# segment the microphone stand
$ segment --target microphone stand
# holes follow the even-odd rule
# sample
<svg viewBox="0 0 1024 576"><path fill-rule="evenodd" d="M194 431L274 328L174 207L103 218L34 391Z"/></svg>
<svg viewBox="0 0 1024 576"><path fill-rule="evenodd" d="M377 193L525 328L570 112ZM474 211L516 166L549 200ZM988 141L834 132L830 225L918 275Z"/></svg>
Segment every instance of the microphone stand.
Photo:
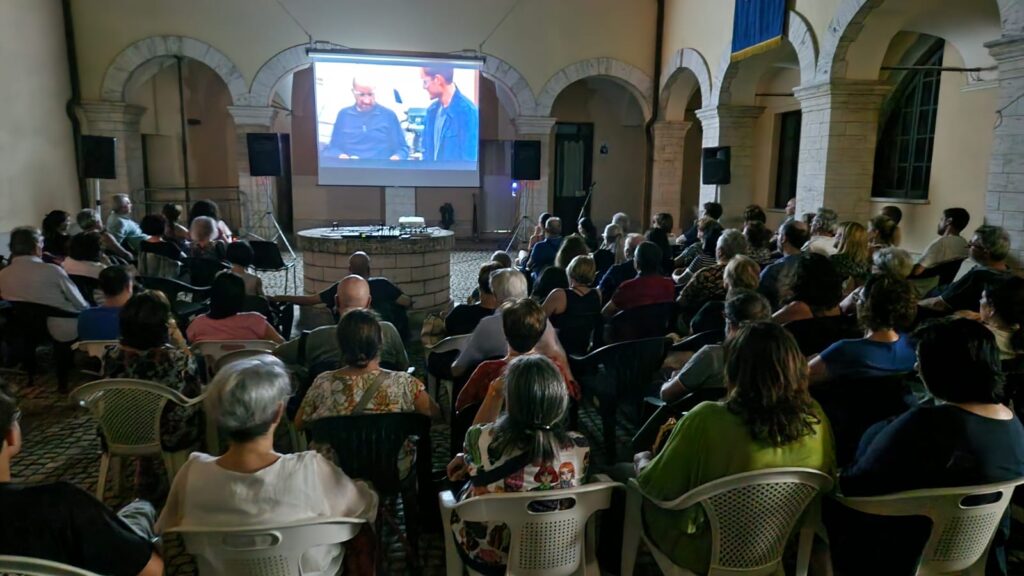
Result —
<svg viewBox="0 0 1024 576"><path fill-rule="evenodd" d="M595 181L589 186L588 193L579 213L577 220L577 223L582 219L589 203L592 195L596 186L597 182Z"/></svg>

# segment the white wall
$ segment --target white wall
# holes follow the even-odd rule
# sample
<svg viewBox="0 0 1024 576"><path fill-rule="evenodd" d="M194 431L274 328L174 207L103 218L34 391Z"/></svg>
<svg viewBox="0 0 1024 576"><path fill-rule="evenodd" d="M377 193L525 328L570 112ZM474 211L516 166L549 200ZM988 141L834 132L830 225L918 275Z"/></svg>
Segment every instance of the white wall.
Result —
<svg viewBox="0 0 1024 576"><path fill-rule="evenodd" d="M0 5L0 125L0 194L3 208L0 212L0 234L18 225L40 225L44 214L54 208L74 212L80 207L71 125L64 110L71 94L63 31L61 4L58 0L4 0ZM6 242L0 250L7 252Z"/></svg>

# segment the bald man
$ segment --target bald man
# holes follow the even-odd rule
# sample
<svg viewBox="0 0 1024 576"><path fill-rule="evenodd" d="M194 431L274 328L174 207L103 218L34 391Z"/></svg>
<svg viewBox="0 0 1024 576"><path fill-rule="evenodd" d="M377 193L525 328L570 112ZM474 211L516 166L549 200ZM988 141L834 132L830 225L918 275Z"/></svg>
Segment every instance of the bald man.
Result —
<svg viewBox="0 0 1024 576"><path fill-rule="evenodd" d="M409 147L395 112L376 103L376 87L372 81L353 77L352 86L353 105L341 109L336 117L330 142L322 154L323 158L330 160L336 159L349 160L401 160L409 158ZM337 165L329 161L327 165Z"/></svg>
<svg viewBox="0 0 1024 576"><path fill-rule="evenodd" d="M303 365L307 370L317 366L323 367L328 366L339 367L342 355L336 337L337 327L332 325L319 327L309 332L305 341L305 353L304 360L300 357L301 345L300 338L279 345L274 354L287 364L294 365ZM371 308L372 300L369 283L359 275L349 275L336 284L335 307L341 317L350 310ZM405 370L408 366L408 359L402 339L394 325L384 320L379 320L382 332L381 364L392 370Z"/></svg>
<svg viewBox="0 0 1024 576"><path fill-rule="evenodd" d="M386 278L382 277L371 277L371 263L369 255L359 250L351 255L348 262L348 270L350 274L362 277L367 280L372 300L378 312L384 313L380 308L393 305L403 308L409 308L412 304L411 298L403 293L396 285ZM292 303L304 306L312 306L322 303L337 314L336 302L338 289L338 282L328 288L315 295L298 296L284 295L270 297L271 301Z"/></svg>

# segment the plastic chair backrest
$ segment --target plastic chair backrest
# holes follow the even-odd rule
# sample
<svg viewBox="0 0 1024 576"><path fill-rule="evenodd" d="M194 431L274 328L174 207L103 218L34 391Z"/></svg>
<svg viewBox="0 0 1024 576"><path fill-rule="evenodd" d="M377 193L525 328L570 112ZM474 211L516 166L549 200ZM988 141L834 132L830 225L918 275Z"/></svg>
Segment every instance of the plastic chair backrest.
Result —
<svg viewBox="0 0 1024 576"><path fill-rule="evenodd" d="M139 242L139 254L152 254L178 262L183 261L185 257L178 245L164 240L157 242Z"/></svg>
<svg viewBox="0 0 1024 576"><path fill-rule="evenodd" d="M567 354L574 355L582 355L587 353L590 349L595 331L600 330L603 318L598 312L593 314L563 314L553 318L559 340Z"/></svg>
<svg viewBox="0 0 1024 576"><path fill-rule="evenodd" d="M28 557L0 555L0 574L15 576L99 576L92 572L72 566L42 559Z"/></svg>
<svg viewBox="0 0 1024 576"><path fill-rule="evenodd" d="M498 519L510 529L510 543L507 573L519 576L558 576L576 573L585 560L586 525L593 514L610 506L612 491L622 485L612 482L596 482L574 488L539 492L502 493L481 495L456 503L452 500L445 501L449 493L442 494L443 516L450 516L449 507L465 522L494 522ZM534 512L529 507L533 502L571 500L574 505L566 507L560 505L550 512ZM454 538L449 528L443 537Z"/></svg>
<svg viewBox="0 0 1024 576"><path fill-rule="evenodd" d="M257 348L246 348L228 352L220 356L215 362L213 368L214 374L219 373L221 369L234 362L245 359L273 354L270 351Z"/></svg>
<svg viewBox="0 0 1024 576"><path fill-rule="evenodd" d="M928 278L938 276L938 285L942 286L951 284L962 265L965 259L961 258L941 263L925 270L919 275L914 278Z"/></svg>
<svg viewBox="0 0 1024 576"><path fill-rule="evenodd" d="M434 345L434 346L425 348L425 354L428 355L436 353L446 352L455 350L462 351L468 343L471 334L464 334L466 335L450 336L445 338Z"/></svg>
<svg viewBox="0 0 1024 576"><path fill-rule="evenodd" d="M725 337L724 331L718 330L710 330L692 335L672 345L671 350L676 352L685 351L695 352L707 345L720 344L724 341Z"/></svg>
<svg viewBox="0 0 1024 576"><path fill-rule="evenodd" d="M932 520L932 530L923 551L917 574L951 574L966 570L983 559L1010 501L1015 487L1024 483L1023 477L1011 481L974 486L915 490L875 497L835 497L843 505L865 513L883 516L926 516ZM965 503L965 499L997 494L998 498L994 501L977 504Z"/></svg>
<svg viewBox="0 0 1024 576"><path fill-rule="evenodd" d="M101 359L103 358L107 350L111 349L120 343L116 340L88 340L75 342L72 346L73 349L83 351L91 357Z"/></svg>
<svg viewBox="0 0 1024 576"><path fill-rule="evenodd" d="M613 341L626 341L665 336L671 331L671 325L675 310L675 302L668 302L635 307L620 311L611 318L610 323Z"/></svg>
<svg viewBox="0 0 1024 576"><path fill-rule="evenodd" d="M280 526L224 529L193 526L170 529L166 532L181 534L187 551L196 558L200 576L224 575L235 576L299 576L304 573L301 566L302 554L313 547L334 544L339 544L354 538L366 520L351 518L331 518L314 520ZM343 556L339 555L324 574L336 574Z"/></svg>
<svg viewBox="0 0 1024 576"><path fill-rule="evenodd" d="M583 387L600 392L619 395L626 392L631 392L641 397L661 366L666 354L667 338L657 337L610 344L581 357L570 356L569 361L572 372ZM595 390L594 385L596 380L615 386L615 390ZM602 370L605 378L596 378Z"/></svg>
<svg viewBox="0 0 1024 576"><path fill-rule="evenodd" d="M371 481L378 492L383 495L399 494L401 481L398 469L398 455L408 437L418 436L416 464L422 478L425 465L428 478L430 465L430 418L418 413L388 413L351 416L337 416L320 419L309 423L313 442L331 446L338 458L338 464L350 477Z"/></svg>
<svg viewBox="0 0 1024 576"><path fill-rule="evenodd" d="M864 433L873 424L904 412L913 404L907 380L908 374L894 374L894 375L870 378L836 380L812 386L809 393L819 403L829 420L835 437L838 464L844 465L851 460Z"/></svg>
<svg viewBox="0 0 1024 576"><path fill-rule="evenodd" d="M189 273L189 281L193 286L204 287L211 287L215 277L219 272L230 269L228 265L216 260L208 258L197 258L191 257L186 260L186 267Z"/></svg>
<svg viewBox="0 0 1024 576"><path fill-rule="evenodd" d="M289 264L285 263L279 247L275 242L255 240L248 240L253 252L253 268L259 271L276 271L286 268Z"/></svg>
<svg viewBox="0 0 1024 576"><path fill-rule="evenodd" d="M76 286L81 296L92 306L96 306L95 292L99 289L99 279L88 276L69 274L69 277Z"/></svg>
<svg viewBox="0 0 1024 576"><path fill-rule="evenodd" d="M207 340L193 343L191 347L194 352L208 359L212 364L216 364L219 359L230 352L245 350L259 350L265 352L273 352L277 346L274 342L263 340Z"/></svg>
<svg viewBox="0 0 1024 576"><path fill-rule="evenodd" d="M710 525L712 545L709 574L739 574L745 571L760 573L780 562L786 543L795 525L807 507L818 494L832 488L832 478L816 470L803 468L776 468L742 473L716 480L695 488L673 501L650 501L659 507L672 510L682 510L699 503L703 507ZM629 485L638 489L635 479Z"/></svg>
<svg viewBox="0 0 1024 576"><path fill-rule="evenodd" d="M72 400L87 408L102 430L108 446L110 454L131 456L161 454L160 420L165 404L170 401L183 406L190 406L202 402L202 396L192 399L188 399L175 390L156 382L132 379L107 379L89 382L72 391L70 395Z"/></svg>
<svg viewBox="0 0 1024 576"><path fill-rule="evenodd" d="M164 293L173 305L178 298L179 293L190 293L194 303L206 297L209 291L209 287L197 287L171 278L147 276L140 276L138 280L141 285L148 289L158 290Z"/></svg>
<svg viewBox="0 0 1024 576"><path fill-rule="evenodd" d="M810 318L786 323L785 327L793 336L803 354L808 357L821 352L832 344L842 339L853 339L862 337L863 331L858 327L856 318L843 315L837 316Z"/></svg>

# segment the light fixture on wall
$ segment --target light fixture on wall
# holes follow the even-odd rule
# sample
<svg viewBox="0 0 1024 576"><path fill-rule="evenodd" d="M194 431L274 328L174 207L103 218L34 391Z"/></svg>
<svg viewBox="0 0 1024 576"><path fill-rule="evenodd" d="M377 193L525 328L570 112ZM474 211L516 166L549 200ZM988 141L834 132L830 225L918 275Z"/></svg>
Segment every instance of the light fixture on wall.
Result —
<svg viewBox="0 0 1024 576"><path fill-rule="evenodd" d="M511 183L511 187L512 195L513 198L517 197L517 195L519 187L519 182L515 180L514 179Z"/></svg>

